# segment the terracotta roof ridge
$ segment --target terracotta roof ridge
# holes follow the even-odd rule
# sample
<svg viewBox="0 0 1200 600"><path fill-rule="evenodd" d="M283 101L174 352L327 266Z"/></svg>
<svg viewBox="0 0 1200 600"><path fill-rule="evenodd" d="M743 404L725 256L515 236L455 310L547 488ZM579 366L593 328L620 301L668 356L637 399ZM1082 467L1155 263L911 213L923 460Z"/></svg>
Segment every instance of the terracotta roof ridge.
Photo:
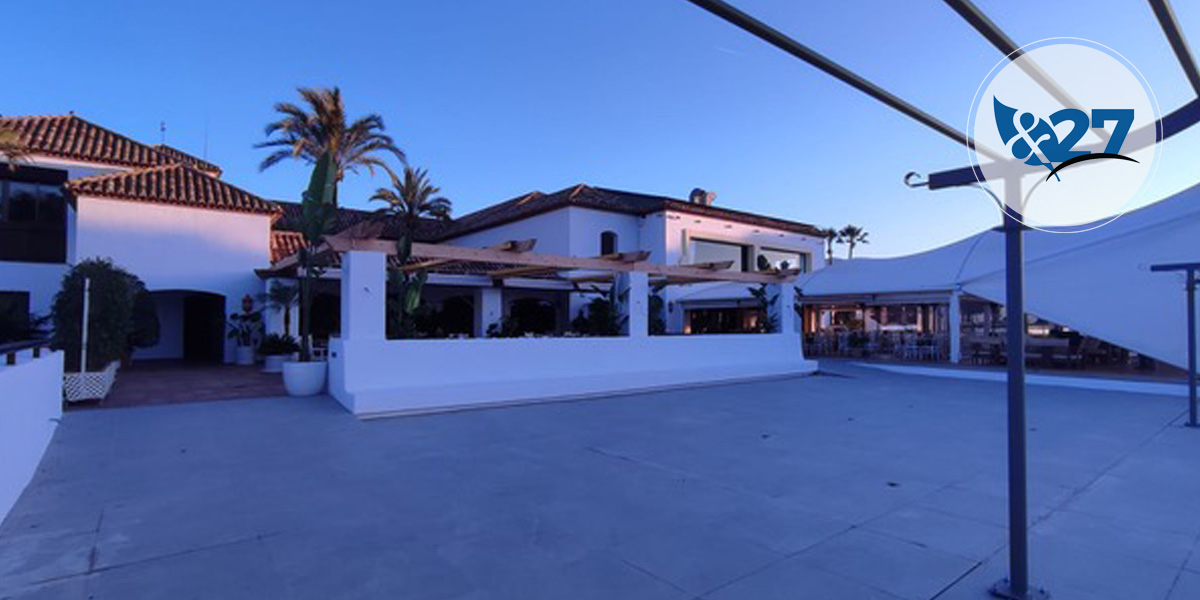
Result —
<svg viewBox="0 0 1200 600"><path fill-rule="evenodd" d="M583 183L580 183L573 187L571 192L569 193L568 198L569 200L573 200L580 194L584 191L590 189L588 185Z"/></svg>

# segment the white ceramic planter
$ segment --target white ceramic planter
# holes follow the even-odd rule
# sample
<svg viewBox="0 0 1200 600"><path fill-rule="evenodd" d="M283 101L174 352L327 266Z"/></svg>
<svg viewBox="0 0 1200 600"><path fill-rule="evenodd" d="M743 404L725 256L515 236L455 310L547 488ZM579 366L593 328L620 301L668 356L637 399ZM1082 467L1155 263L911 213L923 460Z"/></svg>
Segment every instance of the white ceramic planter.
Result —
<svg viewBox="0 0 1200 600"><path fill-rule="evenodd" d="M278 373L282 372L282 367L285 361L290 359L290 355L265 355L263 361L264 365L262 371L264 373Z"/></svg>
<svg viewBox="0 0 1200 600"><path fill-rule="evenodd" d="M252 346L238 346L236 349L236 364L239 365L246 366L253 365L255 361L255 348Z"/></svg>
<svg viewBox="0 0 1200 600"><path fill-rule="evenodd" d="M283 362L282 368L284 384L289 396L311 396L322 392L325 386L327 367L327 363L322 361L306 362L290 362Z"/></svg>

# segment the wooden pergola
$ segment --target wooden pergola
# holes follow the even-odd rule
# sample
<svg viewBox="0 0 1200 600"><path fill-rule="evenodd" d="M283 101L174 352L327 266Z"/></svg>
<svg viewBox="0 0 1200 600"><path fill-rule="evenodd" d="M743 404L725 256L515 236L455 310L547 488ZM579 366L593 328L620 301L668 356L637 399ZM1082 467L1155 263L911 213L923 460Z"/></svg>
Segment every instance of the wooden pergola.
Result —
<svg viewBox="0 0 1200 600"><path fill-rule="evenodd" d="M794 280L801 270L792 269L751 272L731 271L732 261L714 262L685 265L664 265L647 262L650 256L649 251L623 252L591 257L564 256L533 252L537 239L515 240L483 248L475 248L442 244L413 243L410 258L402 265L397 259L396 241L349 231L326 237L326 241L314 250L314 258L328 266L338 265L340 254L352 251L376 252L388 255L388 269L408 272L424 271L433 274L484 276L494 281L525 278L562 281L573 285L610 283L618 273L645 272L654 286L690 284L704 282L738 282L750 284L779 284ZM258 271L262 277L293 275L300 266L298 253L276 262L271 268Z"/></svg>

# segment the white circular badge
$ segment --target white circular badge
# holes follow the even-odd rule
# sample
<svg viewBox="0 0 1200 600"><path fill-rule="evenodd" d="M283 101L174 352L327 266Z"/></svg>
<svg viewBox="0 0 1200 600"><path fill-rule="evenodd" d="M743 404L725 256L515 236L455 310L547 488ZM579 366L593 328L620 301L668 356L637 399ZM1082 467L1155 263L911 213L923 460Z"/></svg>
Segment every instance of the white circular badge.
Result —
<svg viewBox="0 0 1200 600"><path fill-rule="evenodd" d="M1162 136L1158 104L1146 80L1127 59L1106 46L1078 38L1053 38L1026 45L996 65L981 84L970 111L967 130L974 142L968 153L978 181L1000 203L1002 210L1027 226L1051 232L1077 232L1090 230L1117 219L1143 195L1152 180L1160 158Z"/></svg>

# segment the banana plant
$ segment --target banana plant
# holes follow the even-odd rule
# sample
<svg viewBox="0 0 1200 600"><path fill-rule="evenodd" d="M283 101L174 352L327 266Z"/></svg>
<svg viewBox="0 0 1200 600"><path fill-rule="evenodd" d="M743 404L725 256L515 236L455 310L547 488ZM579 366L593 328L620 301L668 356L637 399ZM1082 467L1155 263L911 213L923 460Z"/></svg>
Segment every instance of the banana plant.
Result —
<svg viewBox="0 0 1200 600"><path fill-rule="evenodd" d="M401 270L389 271L389 278L398 292L396 307L399 324L399 335L403 338L410 338L414 336L416 328L415 317L422 304L422 293L429 274L423 270L412 273ZM406 264L412 255L412 239L408 228L404 227L399 234L396 247L398 263L402 265Z"/></svg>
<svg viewBox="0 0 1200 600"><path fill-rule="evenodd" d="M300 281L300 330L301 340L300 361L311 362L311 324L312 294L316 282L324 272L324 267L316 263L315 250L323 241L337 214L337 191L336 170L333 158L329 152L325 152L315 163L308 187L302 196L300 228L304 241L299 253L299 261L303 272Z"/></svg>

